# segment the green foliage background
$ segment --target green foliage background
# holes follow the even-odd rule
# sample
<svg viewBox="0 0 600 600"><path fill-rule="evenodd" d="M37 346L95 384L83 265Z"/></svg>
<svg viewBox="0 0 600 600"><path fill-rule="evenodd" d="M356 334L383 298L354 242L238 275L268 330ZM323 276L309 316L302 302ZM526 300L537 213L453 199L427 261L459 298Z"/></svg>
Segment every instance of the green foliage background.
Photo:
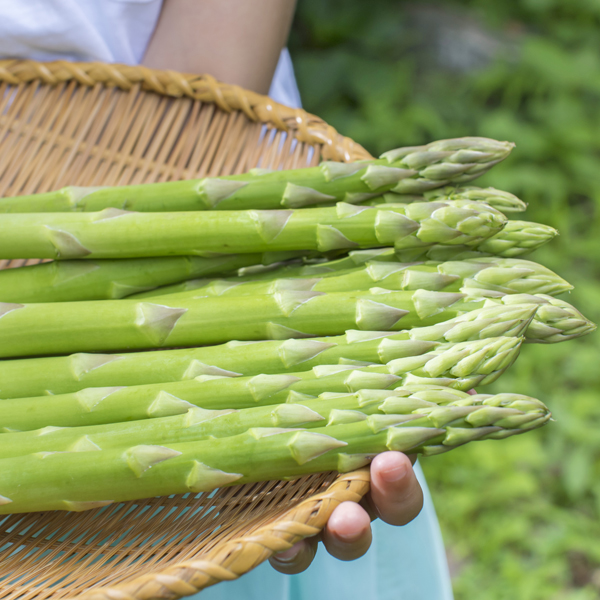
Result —
<svg viewBox="0 0 600 600"><path fill-rule="evenodd" d="M305 108L317 114L376 154L397 146L419 144L446 137L478 135L511 140L518 144L511 157L478 182L514 192L530 204L525 219L541 221L560 229L561 237L533 257L558 272L577 286L569 299L597 323L600 315L600 0L438 0L427 4L395 0L300 0L290 45ZM540 431L503 441L476 443L443 456L423 461L450 557L457 600L559 600L590 600L600 598L600 334L558 346L528 346L512 368L494 388L533 395L548 403L557 421Z"/></svg>

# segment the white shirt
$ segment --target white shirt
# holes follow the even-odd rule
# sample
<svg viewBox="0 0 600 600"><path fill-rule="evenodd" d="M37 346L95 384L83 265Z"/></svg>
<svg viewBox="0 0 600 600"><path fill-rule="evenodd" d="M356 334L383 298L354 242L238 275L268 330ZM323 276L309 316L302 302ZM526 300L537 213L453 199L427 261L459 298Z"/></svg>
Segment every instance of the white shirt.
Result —
<svg viewBox="0 0 600 600"><path fill-rule="evenodd" d="M0 56L6 58L28 58L40 61L50 61L59 59L75 61L100 61L109 63L140 64L159 17L163 0L2 0L0 4ZM269 94L276 101L294 107L302 106L288 50L284 49L280 56Z"/></svg>

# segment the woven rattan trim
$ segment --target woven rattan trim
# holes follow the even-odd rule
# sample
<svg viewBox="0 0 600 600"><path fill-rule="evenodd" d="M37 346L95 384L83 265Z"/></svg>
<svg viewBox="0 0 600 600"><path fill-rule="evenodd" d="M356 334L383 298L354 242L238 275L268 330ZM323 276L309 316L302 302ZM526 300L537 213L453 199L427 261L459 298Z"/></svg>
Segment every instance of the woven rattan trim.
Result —
<svg viewBox="0 0 600 600"><path fill-rule="evenodd" d="M173 564L162 571L137 578L116 588L98 588L77 596L71 600L176 600L183 596L190 595L218 582L236 579L278 552L284 551L303 538L317 534L324 526L333 510L344 501L359 502L369 488L370 482L368 469L361 470L341 476L324 492L306 499L275 521L239 537L219 545L200 559Z"/></svg>
<svg viewBox="0 0 600 600"><path fill-rule="evenodd" d="M31 82L38 80L47 85L55 85L65 82L75 81L81 85L92 87L98 84L128 90L139 84L145 90L172 97L186 97L216 104L223 112L241 111L252 121L265 123L284 131L292 131L299 141L323 146L322 155L325 160L352 161L371 158L366 150L349 138L343 136L321 119L300 109L294 109L275 102L269 97L245 90L237 86L218 82L212 75L192 75L169 71L156 70L145 67L93 62L83 63L60 61L44 63L27 60L1 60L0 65L0 81L14 85Z"/></svg>

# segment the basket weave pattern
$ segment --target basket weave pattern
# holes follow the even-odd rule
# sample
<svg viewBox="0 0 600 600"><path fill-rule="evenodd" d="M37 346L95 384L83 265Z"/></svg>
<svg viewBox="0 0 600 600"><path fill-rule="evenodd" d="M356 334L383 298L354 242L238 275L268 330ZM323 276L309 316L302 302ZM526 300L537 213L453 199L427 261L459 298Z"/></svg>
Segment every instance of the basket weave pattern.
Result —
<svg viewBox="0 0 600 600"><path fill-rule="evenodd" d="M255 167L279 169L316 165L321 159L347 161L371 158L361 146L342 136L322 120L299 109L290 109L258 94L217 82L214 78L118 65L0 60L0 195L7 196L46 191L68 185L121 185L243 172ZM370 487L367 468L340 477L330 473L306 477L290 482L271 482L224 488L213 493L148 499L79 513L50 512L0 517L0 599L142 600L177 599L219 582L234 579L301 539L319 532L336 506L346 500L359 501ZM11 268L39 260L0 261L0 268Z"/></svg>

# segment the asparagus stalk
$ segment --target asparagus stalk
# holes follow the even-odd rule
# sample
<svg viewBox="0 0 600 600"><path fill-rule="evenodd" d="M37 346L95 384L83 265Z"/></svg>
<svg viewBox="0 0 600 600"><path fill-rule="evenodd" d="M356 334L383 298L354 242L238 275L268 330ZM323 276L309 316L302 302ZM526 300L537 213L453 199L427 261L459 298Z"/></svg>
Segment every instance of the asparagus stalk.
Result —
<svg viewBox="0 0 600 600"><path fill-rule="evenodd" d="M233 339L246 340L281 339L341 334L350 328L391 330L431 324L454 317L482 305L482 300L468 301L463 294L419 291L413 292L391 292L387 294L357 293L324 294L319 292L288 291L271 295L238 297L186 299L167 302L162 298L159 303L129 300L26 304L0 303L0 357L12 357L106 351L125 349L194 346L227 342Z"/></svg>
<svg viewBox="0 0 600 600"><path fill-rule="evenodd" d="M467 200L484 202L503 212L522 212L526 210L527 205L516 196L508 192L503 191L490 187L486 188L470 187L454 187L449 186L426 192L423 196L415 195L401 195L394 193L386 193L364 202L364 204L375 206L388 203L411 202L421 202L424 200Z"/></svg>
<svg viewBox="0 0 600 600"><path fill-rule="evenodd" d="M570 284L548 269L530 261L490 257L485 259L473 259L462 261L432 262L419 264L372 261L361 267L332 273L328 276L296 278L284 278L272 280L242 281L238 278L215 280L197 280L205 283L192 290L167 295L169 301L179 298L191 298L207 296L240 296L277 293L286 290L333 292L365 290L375 287L391 290L423 290L466 293L472 295L493 296L502 294L517 293L557 295L573 289ZM132 295L133 298L160 298L160 289Z"/></svg>
<svg viewBox="0 0 600 600"><path fill-rule="evenodd" d="M558 235L558 231L552 227L539 223L509 220L501 231L479 244L469 247L463 246L447 247L447 258L433 258L440 253L440 247L436 245L423 252L421 260L447 261L454 260L464 260L496 256L502 258L515 258L532 252L550 241ZM273 269L252 267L238 270L239 275L245 276L248 271L253 270L252 277L271 278L275 276L310 276L314 275L327 276L337 271L344 270L365 264L371 261L402 262L402 257L407 252L396 252L391 248L376 248L372 249L350 251L346 257L329 261L313 258L309 259L308 264L299 264L295 260L288 265L278 266Z"/></svg>
<svg viewBox="0 0 600 600"><path fill-rule="evenodd" d="M47 510L87 510L116 502L163 495L206 492L222 486L263 480L282 479L329 470L348 471L368 464L374 455L385 450L430 454L437 454L477 439L500 439L541 426L549 420L551 414L542 403L532 398L515 394L464 398L444 406L436 406L432 390L425 399L434 406L418 408L407 414L371 415L360 421L312 429L253 428L237 436L191 442L171 443L167 446L143 444L97 451L92 462L86 452L41 452L25 456L1 459L0 514ZM397 405L400 398L391 395L390 406Z"/></svg>
<svg viewBox="0 0 600 600"><path fill-rule="evenodd" d="M358 206L342 202L333 207L295 210L261 210L164 213L134 213L111 208L97 213L44 213L4 215L0 223L0 256L4 258L126 258L181 255L212 256L219 254L314 250L320 252L394 245L399 250L426 248L436 244L464 245L473 246L500 231L507 221L502 213L482 203L457 201L387 205L383 208Z"/></svg>
<svg viewBox="0 0 600 600"><path fill-rule="evenodd" d="M481 258L521 256L528 254L553 239L559 233L554 229L545 225L520 221L509 221L502 231L488 239L485 247L488 252L483 252L480 245L469 247L465 246L445 247L443 250L437 245L423 252L419 252L419 260L440 262L440 260L431 257L445 255L441 262ZM258 265L238 270L239 281L267 280L281 277L322 277L335 276L340 272L375 261L382 262L401 262L405 259L415 258L403 252L397 253L391 248L377 248L373 249L352 251L345 257L329 261L320 259L311 258L308 264L293 260L286 263L266 267ZM150 297L193 290L205 284L204 280L190 280L179 284L164 287L145 293L136 294L135 297Z"/></svg>
<svg viewBox="0 0 600 600"><path fill-rule="evenodd" d="M424 146L398 149L385 153L380 159L347 164L327 161L316 167L284 171L252 170L246 174L172 182L101 188L69 187L48 193L0 199L0 212L51 212L80 211L93 212L109 208L127 209L143 212L169 211L221 210L298 208L340 200L356 202L396 187L402 182L401 189L426 190L445 185L450 182L467 182L482 174L510 153L514 144L481 138L460 138L435 142Z"/></svg>
<svg viewBox="0 0 600 600"><path fill-rule="evenodd" d="M122 349L176 347L223 343L235 339L245 341L341 335L348 329L395 331L440 323L475 309L490 305L532 303L546 305L541 324L526 334L530 340L547 343L578 337L594 330L595 326L568 303L543 295L515 294L493 299L469 297L463 294L419 290L412 292L359 293L281 292L274 295L194 299L155 303L129 300L36 304L0 304L0 357L11 357L110 351Z"/></svg>
<svg viewBox="0 0 600 600"><path fill-rule="evenodd" d="M0 432L33 430L43 427L73 427L130 421L181 414L196 406L209 410L239 409L284 403L296 403L300 400L313 398L326 391L344 393L368 389L389 389L409 383L429 383L466 390L495 381L516 359L523 338L499 337L458 344L447 344L416 356L410 356L391 361L385 365L358 367L351 365L320 365L311 370L292 373L233 378L229 377L201 376L191 380L122 388L88 388L72 394L1 400Z"/></svg>
<svg viewBox="0 0 600 600"><path fill-rule="evenodd" d="M57 261L36 265L0 270L0 301L14 303L30 303L87 300L116 299L125 297L135 293L197 277L204 277L233 272L240 268L266 261L269 257L259 254L239 254L207 258L203 257L182 256L112 260L82 261L78 260Z"/></svg>
<svg viewBox="0 0 600 600"><path fill-rule="evenodd" d="M513 294L496 299L486 299L458 293L422 291L383 292L334 293L287 291L269 295L236 297L208 297L167 302L163 296L158 302L126 300L28 304L0 303L0 357L19 357L166 347L185 347L223 343L234 339L245 341L341 335L348 329L395 331L442 322L491 303L510 304L528 303L551 304L562 315L557 334L564 339L585 334L594 328L581 314L568 304L544 295ZM564 335L565 318L569 332Z"/></svg>
<svg viewBox="0 0 600 600"><path fill-rule="evenodd" d="M95 451L141 444L181 443L210 438L226 437L241 434L253 427L298 427L309 428L335 425L363 420L370 414L409 414L419 408L430 408L469 399L469 394L451 388L429 385L413 385L393 390L367 389L352 393L322 393L317 397L295 402L241 409L208 410L198 407L189 408L184 414L142 420L74 427L47 427L36 430L0 434L0 459L42 452ZM433 395L433 402L426 398Z"/></svg>
<svg viewBox="0 0 600 600"><path fill-rule="evenodd" d="M421 327L397 333L349 330L341 336L279 341L240 342L234 341L218 346L112 355L100 354L77 354L65 357L50 357L4 361L0 361L0 397L7 398L62 394L81 390L87 387L108 387L129 386L185 380L203 375L232 376L282 373L309 370L318 365L331 364L352 364L365 366L374 363L384 363L407 356L418 355L435 347L437 343L453 342L457 343L497 336L521 336L529 326L539 304L516 304L485 307L468 312L458 317L430 327Z"/></svg>

